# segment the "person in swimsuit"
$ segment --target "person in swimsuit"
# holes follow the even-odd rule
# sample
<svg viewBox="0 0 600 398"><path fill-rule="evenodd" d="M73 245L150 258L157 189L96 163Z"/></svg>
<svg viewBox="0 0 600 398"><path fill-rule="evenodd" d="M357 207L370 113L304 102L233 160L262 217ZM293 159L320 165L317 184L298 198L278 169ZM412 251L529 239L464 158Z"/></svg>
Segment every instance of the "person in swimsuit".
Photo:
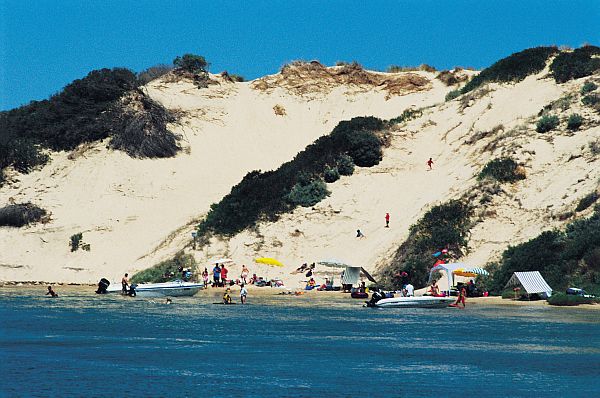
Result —
<svg viewBox="0 0 600 398"><path fill-rule="evenodd" d="M47 291L46 295L49 295L54 298L59 296L58 295L56 292L54 292L51 286L48 286L48 293Z"/></svg>
<svg viewBox="0 0 600 398"><path fill-rule="evenodd" d="M242 304L246 304L248 292L244 284L241 285L240 296L241 302Z"/></svg>
<svg viewBox="0 0 600 398"><path fill-rule="evenodd" d="M122 279L121 284L122 282L122 293L123 295L127 295L128 293L129 282L128 273L125 273L123 278Z"/></svg>
<svg viewBox="0 0 600 398"><path fill-rule="evenodd" d="M204 285L204 289L206 289L208 288L209 274L206 267L202 274Z"/></svg>
<svg viewBox="0 0 600 398"><path fill-rule="evenodd" d="M460 291L459 295L454 305L458 307L459 303L462 303L464 309L466 306L466 290L463 286Z"/></svg>
<svg viewBox="0 0 600 398"><path fill-rule="evenodd" d="M230 293L230 289L228 287L223 295L223 304L232 304L232 301Z"/></svg>
<svg viewBox="0 0 600 398"><path fill-rule="evenodd" d="M242 267L241 278L243 282L243 284L247 284L248 283L247 279L249 274L249 270L246 266L245 263Z"/></svg>

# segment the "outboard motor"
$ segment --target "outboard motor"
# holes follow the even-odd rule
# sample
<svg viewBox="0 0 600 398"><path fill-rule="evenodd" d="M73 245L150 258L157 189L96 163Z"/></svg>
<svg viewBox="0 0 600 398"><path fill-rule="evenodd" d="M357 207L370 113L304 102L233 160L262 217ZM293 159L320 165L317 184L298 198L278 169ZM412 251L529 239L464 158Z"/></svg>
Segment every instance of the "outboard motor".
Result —
<svg viewBox="0 0 600 398"><path fill-rule="evenodd" d="M135 289L137 288L137 284L131 284L129 288L128 295L132 297L134 297L136 296L136 292Z"/></svg>
<svg viewBox="0 0 600 398"><path fill-rule="evenodd" d="M98 294L105 294L107 293L107 289L110 284L110 280L109 282L106 278L102 278L99 282L98 284L98 288L96 292Z"/></svg>
<svg viewBox="0 0 600 398"><path fill-rule="evenodd" d="M386 294L384 292L377 290L375 291L374 291L370 300L366 302L367 307L375 307L375 304L382 299L386 298Z"/></svg>

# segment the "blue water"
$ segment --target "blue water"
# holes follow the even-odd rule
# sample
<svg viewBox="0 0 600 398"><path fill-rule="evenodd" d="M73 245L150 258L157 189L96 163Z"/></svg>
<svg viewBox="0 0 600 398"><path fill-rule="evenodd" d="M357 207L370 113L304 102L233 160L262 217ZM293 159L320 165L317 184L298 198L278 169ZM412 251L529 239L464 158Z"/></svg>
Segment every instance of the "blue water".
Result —
<svg viewBox="0 0 600 398"><path fill-rule="evenodd" d="M409 397L600 396L600 311L529 306L515 307L474 305L465 309L367 309L335 292L324 298L275 296L271 297L251 297L247 306L212 305L217 293L176 300L170 306L159 300L98 296L85 293L63 293L59 299L43 298L43 290L23 290L0 288L0 395L8 397L62 397L85 396L154 397L214 396L219 397L340 396Z"/></svg>

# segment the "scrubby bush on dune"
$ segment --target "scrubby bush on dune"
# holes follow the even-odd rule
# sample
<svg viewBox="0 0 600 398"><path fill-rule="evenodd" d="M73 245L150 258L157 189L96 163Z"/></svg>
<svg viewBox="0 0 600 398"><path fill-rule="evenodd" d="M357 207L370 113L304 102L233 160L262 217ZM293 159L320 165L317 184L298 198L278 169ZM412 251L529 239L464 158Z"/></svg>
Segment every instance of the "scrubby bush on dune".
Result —
<svg viewBox="0 0 600 398"><path fill-rule="evenodd" d="M461 90L460 90L456 89L458 90L453 90L447 93L445 97L445 101L450 101L460 96L461 94Z"/></svg>
<svg viewBox="0 0 600 398"><path fill-rule="evenodd" d="M332 183L340 179L340 174L337 167L326 167L323 173L323 177L326 183Z"/></svg>
<svg viewBox="0 0 600 398"><path fill-rule="evenodd" d="M559 124L559 119L557 116L551 115L543 115L538 121L536 125L536 131L539 133L544 133L552 130L556 128Z"/></svg>
<svg viewBox="0 0 600 398"><path fill-rule="evenodd" d="M147 96L141 91L133 91L112 105L108 112L103 116L108 131L111 137L110 148L121 150L133 157L144 158L161 158L175 156L180 148L178 143L179 137L170 131L166 126L176 120L172 114L162 106Z"/></svg>
<svg viewBox="0 0 600 398"><path fill-rule="evenodd" d="M585 83L584 84L579 92L583 95L593 91L597 89L598 86L593 82L589 81Z"/></svg>
<svg viewBox="0 0 600 398"><path fill-rule="evenodd" d="M209 64L203 56L188 53L182 56L178 56L174 59L173 64L178 68L190 73L197 74L207 73L208 71Z"/></svg>
<svg viewBox="0 0 600 398"><path fill-rule="evenodd" d="M567 225L565 231L546 231L530 241L514 246L510 246L503 254L498 267L492 274L492 290L500 293L514 271L539 271L553 289L559 291L571 286L575 286L587 289L596 289L600 283L600 214L597 208L593 215L587 219L577 220Z"/></svg>
<svg viewBox="0 0 600 398"><path fill-rule="evenodd" d="M463 94L473 90L483 84L493 82L518 82L533 74L538 73L544 69L550 56L558 52L557 47L535 47L518 52L511 55L498 61L489 67L483 70L466 84L461 91Z"/></svg>
<svg viewBox="0 0 600 398"><path fill-rule="evenodd" d="M343 154L341 155L340 155L336 161L336 167L340 175L348 176L353 174L354 172L355 165L351 157L347 155Z"/></svg>
<svg viewBox="0 0 600 398"><path fill-rule="evenodd" d="M131 283L154 283L165 282L177 279L181 279L181 274L178 270L181 268L189 268L197 273L197 264L193 255L184 253L183 251L180 251L171 259L163 261L149 268L134 274L131 278Z"/></svg>
<svg viewBox="0 0 600 398"><path fill-rule="evenodd" d="M466 245L468 232L472 224L471 220L472 210L471 206L465 202L457 200L452 200L448 202L434 207L430 210L416 223L410 227L408 238L401 244L388 267L380 273L381 281L387 288L399 288L401 281L395 276L402 271L408 272L412 284L418 287L423 286L427 283L430 268L435 260L431 255L446 246L459 258L462 254L462 250Z"/></svg>
<svg viewBox="0 0 600 398"><path fill-rule="evenodd" d="M600 197L597 192L598 191L594 191L582 198L579 202L575 210L578 212L582 211L588 208L594 204Z"/></svg>
<svg viewBox="0 0 600 398"><path fill-rule="evenodd" d="M254 171L246 175L241 182L233 187L230 193L217 204L213 204L206 218L198 227L199 236L211 232L228 235L237 233L261 220L276 220L280 214L293 210L300 203L314 204L312 200L300 200L297 194L309 192L311 197L325 197L317 181L307 189L308 181L321 180L325 167L338 164L340 157L347 155L355 164L369 165L376 164L381 156L381 143L374 132L385 127L382 120L372 117L358 117L350 120L340 122L329 135L321 137L297 155L292 161L285 163L276 170L267 172ZM290 197L290 193L296 185L295 193ZM322 193L318 195L311 195L316 192ZM357 147L364 144L364 148Z"/></svg>
<svg viewBox="0 0 600 398"><path fill-rule="evenodd" d="M581 101L584 105L592 107L596 107L600 102L600 95L593 93L592 93L583 97Z"/></svg>
<svg viewBox="0 0 600 398"><path fill-rule="evenodd" d="M47 213L45 210L31 203L26 203L24 204L13 204L0 208L0 226L20 227L43 220Z"/></svg>
<svg viewBox="0 0 600 398"><path fill-rule="evenodd" d="M600 58L596 57L600 54L600 47L592 46L587 45L570 52L561 52L554 60L550 66L550 70L557 83L563 83L573 79L589 76L595 72L600 70Z"/></svg>
<svg viewBox="0 0 600 398"><path fill-rule="evenodd" d="M320 178L316 178L307 182L300 181L295 184L287 196L287 200L292 204L304 207L309 207L313 206L329 195L326 185Z"/></svg>
<svg viewBox="0 0 600 398"><path fill-rule="evenodd" d="M570 115L567 121L567 128L572 131L577 130L580 128L583 123L583 117L579 114L574 113Z"/></svg>
<svg viewBox="0 0 600 398"><path fill-rule="evenodd" d="M526 178L523 174L518 172L518 165L512 158L500 158L492 160L486 164L478 176L479 180L486 178L490 178L502 182L512 182Z"/></svg>

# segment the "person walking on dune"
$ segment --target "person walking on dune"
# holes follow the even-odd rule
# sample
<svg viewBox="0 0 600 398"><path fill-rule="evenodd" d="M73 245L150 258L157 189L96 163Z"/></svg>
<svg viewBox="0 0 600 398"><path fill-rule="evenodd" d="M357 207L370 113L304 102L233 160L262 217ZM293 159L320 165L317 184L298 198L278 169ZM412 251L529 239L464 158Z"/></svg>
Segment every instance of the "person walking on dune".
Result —
<svg viewBox="0 0 600 398"><path fill-rule="evenodd" d="M428 161L426 162L427 166L428 164L429 170L432 170L432 166L434 162L433 161L431 157L430 157Z"/></svg>
<svg viewBox="0 0 600 398"><path fill-rule="evenodd" d="M387 228L389 228L390 214L388 213L390 212L386 213L385 218L386 225L384 226Z"/></svg>

